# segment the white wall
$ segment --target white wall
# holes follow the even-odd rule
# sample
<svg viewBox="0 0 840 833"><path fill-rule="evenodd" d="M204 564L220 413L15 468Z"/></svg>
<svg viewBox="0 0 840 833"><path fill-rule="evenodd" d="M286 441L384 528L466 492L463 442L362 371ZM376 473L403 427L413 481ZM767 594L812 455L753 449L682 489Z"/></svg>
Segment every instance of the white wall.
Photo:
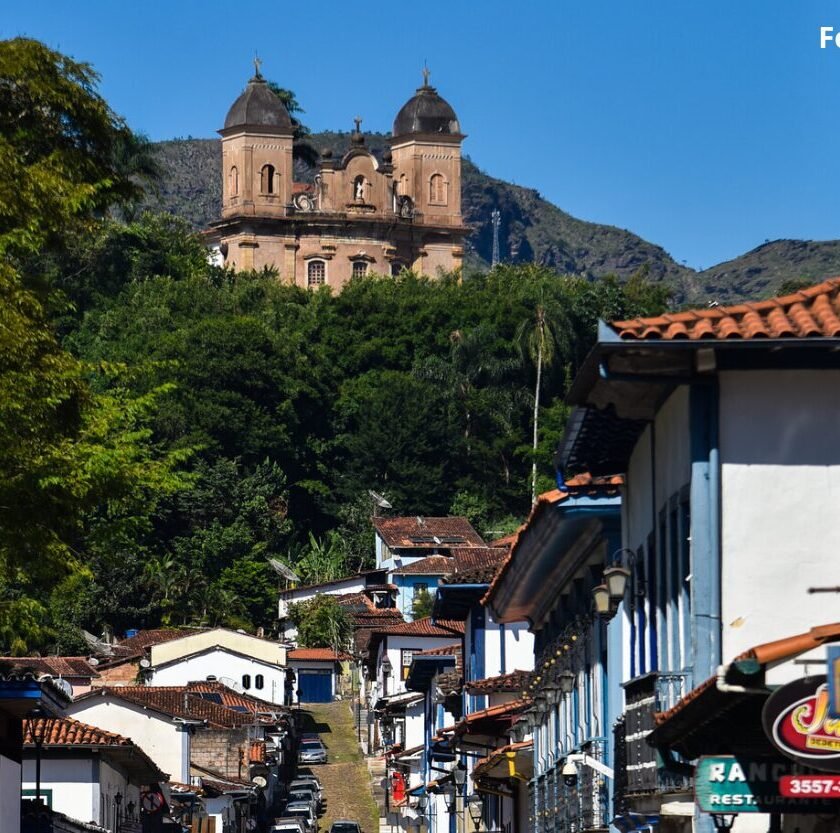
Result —
<svg viewBox="0 0 840 833"><path fill-rule="evenodd" d="M405 684L402 678L402 666L401 661L403 649L417 652L434 648L460 645L461 641L460 637L447 638L437 637L414 637L395 635L387 635L387 655L392 668L391 684L387 695L406 691ZM382 674L380 661L377 671L381 690Z"/></svg>
<svg viewBox="0 0 840 833"><path fill-rule="evenodd" d="M808 587L840 586L840 510L840 443L840 371L731 371L720 374L722 493L722 604L723 658L728 661L752 646L807 631L813 626L839 621L840 605L836 594L807 594ZM803 668L787 664L773 671L772 683L803 675Z"/></svg>
<svg viewBox="0 0 840 833"><path fill-rule="evenodd" d="M0 755L0 808L19 808L21 799L21 768L19 764L4 756ZM20 812L10 812L2 811L0 815L0 833L20 833Z"/></svg>
<svg viewBox="0 0 840 833"><path fill-rule="evenodd" d="M423 699L418 702L408 705L405 712L405 737L404 748L407 749L422 745L425 739L424 732L425 723L424 714L425 705Z"/></svg>
<svg viewBox="0 0 840 833"><path fill-rule="evenodd" d="M687 385L676 389L656 415L655 423L656 493L654 497L651 464L651 427L645 428L630 458L627 475L628 487L623 494L622 505L622 527L624 539L623 545L634 550L646 543L648 534L653 530L653 510L657 513L674 493L691 481L691 441L689 416L689 394Z"/></svg>
<svg viewBox="0 0 840 833"><path fill-rule="evenodd" d="M230 678L247 693L273 703L283 704L285 668L253 659L242 657L219 648L215 648L194 656L154 669L149 684L153 686L180 686L195 681L204 681L210 676ZM264 684L262 690L255 687L255 678L258 673L264 677ZM243 684L243 675L250 675L251 685L246 689Z"/></svg>
<svg viewBox="0 0 840 833"><path fill-rule="evenodd" d="M74 758L64 760L52 759L44 755L41 764L41 790L52 790L52 808L77 820L100 822L100 807L98 781L95 771L92 756L86 759ZM35 772L36 764L34 759L27 759L23 761L22 783L23 789L35 789L36 785Z"/></svg>
<svg viewBox="0 0 840 833"><path fill-rule="evenodd" d="M164 773L168 773L171 780L189 783L189 764L190 752L189 733L171 719L137 706L117 701L108 696L97 696L90 699L72 703L65 709L68 716L132 739L157 765Z"/></svg>
<svg viewBox="0 0 840 833"><path fill-rule="evenodd" d="M532 670L534 665L534 636L528 630L528 624L523 622L507 624L502 628L488 613L485 617L485 648L484 665L485 677L491 677L517 670ZM501 650L502 638L505 644L505 656L504 671L502 667L502 654ZM464 652L468 657L468 650Z"/></svg>
<svg viewBox="0 0 840 833"><path fill-rule="evenodd" d="M283 619L288 616L288 604L297 603L308 601L319 595L340 595L361 592L366 588L366 579L362 576L353 576L316 587L295 589L281 592L278 602L278 618Z"/></svg>

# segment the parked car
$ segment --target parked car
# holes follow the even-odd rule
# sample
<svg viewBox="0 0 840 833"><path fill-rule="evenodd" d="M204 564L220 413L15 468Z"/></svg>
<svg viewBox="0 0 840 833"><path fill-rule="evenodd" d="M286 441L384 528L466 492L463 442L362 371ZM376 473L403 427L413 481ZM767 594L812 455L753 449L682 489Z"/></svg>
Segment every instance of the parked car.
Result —
<svg viewBox="0 0 840 833"><path fill-rule="evenodd" d="M360 826L357 822L349 820L340 819L333 822L329 829L329 833L362 833Z"/></svg>
<svg viewBox="0 0 840 833"><path fill-rule="evenodd" d="M308 827L306 823L303 819L294 816L292 817L283 817L275 818L274 823L270 829L270 833L309 833Z"/></svg>
<svg viewBox="0 0 840 833"><path fill-rule="evenodd" d="M316 809L320 809L322 802L322 793L318 785L307 780L297 779L290 783L288 788L290 797L294 793L305 793L316 803Z"/></svg>
<svg viewBox="0 0 840 833"><path fill-rule="evenodd" d="M318 809L318 800L317 796L312 789L302 789L290 790L286 800L286 806L301 803L308 803L317 815Z"/></svg>
<svg viewBox="0 0 840 833"><path fill-rule="evenodd" d="M309 802L288 803L284 810L284 817L295 817L299 818L305 822L307 826L307 833L314 833L318 830L317 815Z"/></svg>
<svg viewBox="0 0 840 833"><path fill-rule="evenodd" d="M300 763L311 764L327 764L327 750L323 743L319 740L305 740L300 743L298 759Z"/></svg>
<svg viewBox="0 0 840 833"><path fill-rule="evenodd" d="M294 788L294 786L304 784L311 784L318 792L320 796L322 793L322 787L320 781L315 775L309 774L303 774L299 773L295 779L290 783L289 788L290 789Z"/></svg>

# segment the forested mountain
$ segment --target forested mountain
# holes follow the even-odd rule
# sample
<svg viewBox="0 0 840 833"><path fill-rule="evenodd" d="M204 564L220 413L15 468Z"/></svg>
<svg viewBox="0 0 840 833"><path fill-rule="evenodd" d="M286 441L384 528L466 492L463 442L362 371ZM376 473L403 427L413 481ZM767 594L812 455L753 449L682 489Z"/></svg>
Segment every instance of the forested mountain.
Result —
<svg viewBox="0 0 840 833"><path fill-rule="evenodd" d="M485 268L490 261L492 248L491 210L498 208L501 214L500 240L503 260L512 263L537 263L560 272L590 277L611 274L626 278L644 266L650 279L670 288L674 304L701 303L714 300L721 303L772 296L788 281L812 283L840 273L840 241L770 241L737 258L699 272L675 262L665 250L626 230L576 219L541 197L537 190L514 185L487 175L466 159L463 166L463 208L465 220L473 230L468 240L467 268ZM149 199L149 207L171 212L186 219L194 228L202 228L219 215L221 192L221 153L219 139L186 139L158 143L156 147L164 172L157 196ZM336 155L348 150L350 133L315 133L306 138L319 150L329 147ZM366 134L367 145L377 154L387 145L385 134ZM298 164L296 175L303 181L312 175L312 170Z"/></svg>

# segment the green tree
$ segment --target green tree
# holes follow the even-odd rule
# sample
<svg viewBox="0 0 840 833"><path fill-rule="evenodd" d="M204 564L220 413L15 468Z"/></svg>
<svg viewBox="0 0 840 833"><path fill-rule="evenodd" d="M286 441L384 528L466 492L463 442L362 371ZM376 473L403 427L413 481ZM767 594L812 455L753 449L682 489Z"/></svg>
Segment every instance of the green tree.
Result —
<svg viewBox="0 0 840 833"><path fill-rule="evenodd" d="M517 333L517 339L522 349L536 369L536 377L533 404L533 439L532 443L533 457L531 477L531 502L536 504L537 462L537 452L539 436L539 410L543 368L550 367L553 363L557 348L558 334L558 327L548 311L544 301L540 300L535 306L531 319L522 322Z"/></svg>
<svg viewBox="0 0 840 833"><path fill-rule="evenodd" d="M323 594L307 601L289 605L289 615L298 632L298 643L304 647L328 647L340 652L349 649L352 633L352 624L346 612L332 595Z"/></svg>
<svg viewBox="0 0 840 833"><path fill-rule="evenodd" d="M415 593L412 600L412 619L415 621L426 617L431 616L434 606L434 596L425 588L418 588Z"/></svg>

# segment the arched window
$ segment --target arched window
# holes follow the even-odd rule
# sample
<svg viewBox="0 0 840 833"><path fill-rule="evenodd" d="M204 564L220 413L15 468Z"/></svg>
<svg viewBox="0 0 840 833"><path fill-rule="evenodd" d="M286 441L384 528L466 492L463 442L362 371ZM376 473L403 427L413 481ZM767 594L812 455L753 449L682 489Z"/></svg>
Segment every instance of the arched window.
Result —
<svg viewBox="0 0 840 833"><path fill-rule="evenodd" d="M352 277L356 278L365 276L368 270L368 266L367 262L363 261L354 261L352 267Z"/></svg>
<svg viewBox="0 0 840 833"><path fill-rule="evenodd" d="M325 284L326 270L325 262L321 260L313 260L308 262L307 271L307 282L309 287L317 287Z"/></svg>
<svg viewBox="0 0 840 833"><path fill-rule="evenodd" d="M236 166L230 168L229 185L229 191L231 196L238 196L239 184L238 170Z"/></svg>
<svg viewBox="0 0 840 833"><path fill-rule="evenodd" d="M431 204L447 205L447 184L443 175L438 173L433 175L430 179L430 185L429 200Z"/></svg>
<svg viewBox="0 0 840 833"><path fill-rule="evenodd" d="M259 690L263 689L264 685L264 676L261 674L256 674L254 680L255 688Z"/></svg>
<svg viewBox="0 0 840 833"><path fill-rule="evenodd" d="M357 201L363 202L365 198L365 180L364 176L360 175L354 179L353 186L353 199Z"/></svg>
<svg viewBox="0 0 840 833"><path fill-rule="evenodd" d="M275 169L273 165L267 164L261 170L261 193L266 194L274 194L274 187Z"/></svg>
<svg viewBox="0 0 840 833"><path fill-rule="evenodd" d="M250 689L251 685L251 676L248 674L244 674L242 677L242 685L243 689Z"/></svg>

